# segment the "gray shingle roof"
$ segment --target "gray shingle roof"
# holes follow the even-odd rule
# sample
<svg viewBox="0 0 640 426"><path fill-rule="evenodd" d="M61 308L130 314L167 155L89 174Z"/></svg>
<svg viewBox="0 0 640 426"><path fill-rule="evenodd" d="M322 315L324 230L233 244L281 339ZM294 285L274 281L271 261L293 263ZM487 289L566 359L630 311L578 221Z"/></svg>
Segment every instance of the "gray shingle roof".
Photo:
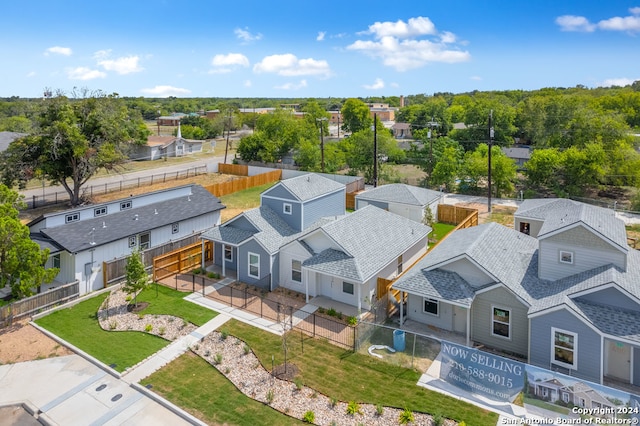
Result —
<svg viewBox="0 0 640 426"><path fill-rule="evenodd" d="M460 277L457 273L440 270L426 270L413 267L392 285L394 289L405 291L419 296L448 301L470 307L473 299L473 290L465 280Z"/></svg>
<svg viewBox="0 0 640 426"><path fill-rule="evenodd" d="M634 341L640 344L640 312L633 312L610 306L589 303L582 301L573 301L576 308L597 328L604 333L609 335Z"/></svg>
<svg viewBox="0 0 640 426"><path fill-rule="evenodd" d="M544 221L543 225L538 235L539 239L575 224L580 223L606 238L624 251L628 251L625 227L623 221L615 217L613 211L567 199L545 199L541 200L525 200L515 213L515 217L522 217L536 219Z"/></svg>
<svg viewBox="0 0 640 426"><path fill-rule="evenodd" d="M317 197L323 195L335 192L338 190L345 190L345 185L336 181L329 179L317 174L311 173L288 179L282 180L277 184L285 188L301 201L306 201Z"/></svg>
<svg viewBox="0 0 640 426"><path fill-rule="evenodd" d="M58 226L41 230L42 234L50 238L70 253L76 253L94 247L122 239L132 235L217 211L224 208L219 199L199 185L192 185L192 194L189 198L184 197L168 199L144 206L122 211L104 216ZM137 214L139 220L134 220Z"/></svg>
<svg viewBox="0 0 640 426"><path fill-rule="evenodd" d="M431 232L431 228L406 218L383 210L373 206L366 207L329 223L321 227L322 231L342 248L345 254L354 260L357 280L362 281L368 280L380 269L396 259L408 249L426 237ZM320 261L314 260L314 268L319 268Z"/></svg>
<svg viewBox="0 0 640 426"><path fill-rule="evenodd" d="M388 202L400 203L419 206L425 206L435 201L443 195L439 192L424 188L403 184L390 184L376 187L357 195L356 198L366 200L372 200Z"/></svg>
<svg viewBox="0 0 640 426"><path fill-rule="evenodd" d="M244 212L245 217L260 231L253 236L270 254L276 253L282 245L285 238L292 235L296 234L296 231L292 228L275 212L270 208L266 206L261 207Z"/></svg>
<svg viewBox="0 0 640 426"><path fill-rule="evenodd" d="M238 245L253 236L257 232L254 232L229 226L218 226L213 228L212 228L202 234L202 238L203 238L215 241L227 243L233 245Z"/></svg>
<svg viewBox="0 0 640 426"><path fill-rule="evenodd" d="M332 249L326 249L303 262L303 266L312 270L326 274L335 275L346 278L348 280L358 281L362 279L358 269L358 264L354 258L340 251Z"/></svg>

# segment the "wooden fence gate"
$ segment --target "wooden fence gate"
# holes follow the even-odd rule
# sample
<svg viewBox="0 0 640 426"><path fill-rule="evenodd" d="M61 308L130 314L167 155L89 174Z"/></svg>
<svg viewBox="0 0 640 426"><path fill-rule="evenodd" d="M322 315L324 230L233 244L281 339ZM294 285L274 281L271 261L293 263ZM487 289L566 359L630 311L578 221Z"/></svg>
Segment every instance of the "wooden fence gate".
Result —
<svg viewBox="0 0 640 426"><path fill-rule="evenodd" d="M200 266L202 259L203 242L197 242L168 253L153 258L153 281L155 282L169 276L188 271ZM204 243L204 258L205 262L213 260L213 242L206 240Z"/></svg>

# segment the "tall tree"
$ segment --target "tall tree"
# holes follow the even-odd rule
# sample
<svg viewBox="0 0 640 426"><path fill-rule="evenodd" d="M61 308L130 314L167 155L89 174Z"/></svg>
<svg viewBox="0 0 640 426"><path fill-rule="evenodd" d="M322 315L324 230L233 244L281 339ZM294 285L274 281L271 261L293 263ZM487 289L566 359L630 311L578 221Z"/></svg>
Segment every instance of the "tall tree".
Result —
<svg viewBox="0 0 640 426"><path fill-rule="evenodd" d="M39 245L30 239L29 228L20 222L17 209L25 207L19 194L0 184L0 288L10 287L13 298L20 298L32 295L41 284L51 282L59 272L57 268L46 269L44 266L49 255L49 250L41 250Z"/></svg>
<svg viewBox="0 0 640 426"><path fill-rule="evenodd" d="M373 183L374 153L374 132L370 129L365 129L355 133L350 137L341 141L341 147L345 153L346 161L352 172L363 173L367 183ZM389 171L385 164L388 161L398 161L404 158L405 153L397 146L395 141L389 132L384 129L378 128L377 136L378 160L378 172L380 180L387 180Z"/></svg>
<svg viewBox="0 0 640 426"><path fill-rule="evenodd" d="M373 124L373 120L370 114L370 111L368 107L362 100L351 98L346 100L341 110L341 112L343 123L342 129L346 132L355 133L362 130L367 129Z"/></svg>
<svg viewBox="0 0 640 426"><path fill-rule="evenodd" d="M131 113L116 94L106 96L100 92L88 97L72 101L64 96L43 100L44 104L39 120L37 132L32 136L15 141L4 153L1 164L3 182L9 186L18 181L22 186L38 172L53 183L61 185L68 192L72 206L78 205L81 201L81 189L96 172L101 169L112 170L125 160L127 150L132 144L145 142L150 132L143 123L138 112Z"/></svg>

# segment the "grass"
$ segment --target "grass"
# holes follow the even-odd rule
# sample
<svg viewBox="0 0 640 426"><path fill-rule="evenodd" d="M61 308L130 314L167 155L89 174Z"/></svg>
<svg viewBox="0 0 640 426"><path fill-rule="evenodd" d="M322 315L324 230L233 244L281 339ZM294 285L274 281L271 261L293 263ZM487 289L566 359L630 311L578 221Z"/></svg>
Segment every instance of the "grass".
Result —
<svg viewBox="0 0 640 426"><path fill-rule="evenodd" d="M440 413L446 417L459 421L473 422L474 426L496 425L498 418L496 414L439 393L429 391L416 385L421 373L417 371L381 362L372 357L344 350L318 339L304 338L304 351L301 350L300 338L296 336L289 339L287 357L289 362L294 363L300 370L300 379L308 386L330 397L343 401L353 401L402 408L428 413ZM272 355L276 365L283 363L282 342L281 338L232 319L220 329L245 341L253 350L265 367L270 370Z"/></svg>
<svg viewBox="0 0 640 426"><path fill-rule="evenodd" d="M195 354L188 352L142 381L143 387L149 384L153 386L152 390L209 424L223 424L252 426L257 425L302 425L302 422L287 416L273 409L242 394L237 388L212 366Z"/></svg>
<svg viewBox="0 0 640 426"><path fill-rule="evenodd" d="M273 182L262 185L253 187L242 191L238 191L234 193L219 197L221 201L226 207L221 213L221 221L225 222L246 210L260 206L260 195L261 193L277 183L278 182Z"/></svg>
<svg viewBox="0 0 640 426"><path fill-rule="evenodd" d="M102 294L77 304L72 307L55 312L36 321L36 323L108 365L115 364L115 369L120 372L136 364L166 346L170 342L162 338L141 332L133 331L125 331L113 332L103 330L100 326L97 319L97 311L108 294ZM168 314L185 319L197 325L201 325L216 315L214 312L181 299L186 295L165 287L159 287L157 298L155 292L155 288L151 287L139 295L138 302L145 301L151 303L141 314Z"/></svg>
<svg viewBox="0 0 640 426"><path fill-rule="evenodd" d="M181 318L198 326L202 325L217 315L217 313L185 300L186 294L161 285L157 285L158 295L156 297L156 285L154 284L142 292L138 296L138 302L148 302L150 305L139 313L146 315L149 314L162 314L173 315Z"/></svg>
<svg viewBox="0 0 640 426"><path fill-rule="evenodd" d="M140 332L113 332L105 331L99 326L96 312L107 295L102 294L66 309L55 312L36 321L36 323L106 364L110 365L115 364L114 369L121 372L137 363L166 346L169 342L159 337Z"/></svg>
<svg viewBox="0 0 640 426"><path fill-rule="evenodd" d="M565 415L569 414L569 409L564 407L547 402L541 400L536 398L526 397L525 395L524 400L524 404L530 405L550 411Z"/></svg>
<svg viewBox="0 0 640 426"><path fill-rule="evenodd" d="M439 222L434 222L432 225L433 230L430 236L430 240L431 238L437 242L443 238L457 226L453 225Z"/></svg>

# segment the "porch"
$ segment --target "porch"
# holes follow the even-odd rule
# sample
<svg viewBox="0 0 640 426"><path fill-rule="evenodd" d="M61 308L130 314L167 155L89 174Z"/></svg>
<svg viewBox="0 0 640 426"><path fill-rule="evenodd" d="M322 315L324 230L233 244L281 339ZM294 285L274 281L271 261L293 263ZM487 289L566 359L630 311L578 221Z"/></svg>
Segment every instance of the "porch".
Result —
<svg viewBox="0 0 640 426"><path fill-rule="evenodd" d="M333 309L337 312L341 312L343 315L351 317L358 317L359 315L357 307L333 300L325 296L317 296L309 300L309 304L328 310Z"/></svg>
<svg viewBox="0 0 640 426"><path fill-rule="evenodd" d="M208 272L211 272L219 274L222 277L228 278L233 280L234 281L238 280L237 279L237 274L236 270L231 270L233 269L226 268L223 276L222 266L214 264L213 262L208 262L204 269Z"/></svg>

